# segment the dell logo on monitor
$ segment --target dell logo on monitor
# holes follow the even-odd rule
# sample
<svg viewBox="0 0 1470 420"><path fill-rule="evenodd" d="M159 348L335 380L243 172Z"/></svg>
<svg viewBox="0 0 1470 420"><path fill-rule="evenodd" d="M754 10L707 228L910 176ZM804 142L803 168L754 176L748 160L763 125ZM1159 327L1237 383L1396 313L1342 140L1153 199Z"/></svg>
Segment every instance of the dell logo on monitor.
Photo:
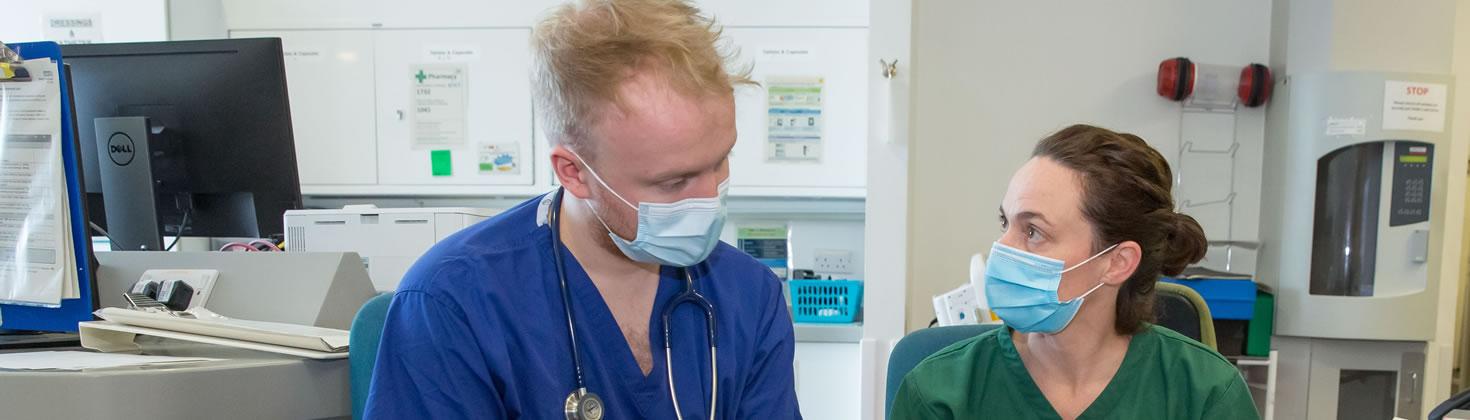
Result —
<svg viewBox="0 0 1470 420"><path fill-rule="evenodd" d="M131 163L134 158L134 144L132 139L127 134L120 132L116 132L110 137L108 143L108 154L111 160L118 166L126 166Z"/></svg>

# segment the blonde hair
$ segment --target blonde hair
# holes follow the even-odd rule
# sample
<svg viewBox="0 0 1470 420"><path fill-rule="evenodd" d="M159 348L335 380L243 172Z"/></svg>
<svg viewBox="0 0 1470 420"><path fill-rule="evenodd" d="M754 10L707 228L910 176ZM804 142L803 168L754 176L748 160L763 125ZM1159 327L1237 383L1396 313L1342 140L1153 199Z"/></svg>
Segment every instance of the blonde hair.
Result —
<svg viewBox="0 0 1470 420"><path fill-rule="evenodd" d="M578 0L557 8L535 27L532 37L533 63L533 93L540 120L552 144L582 145L585 140L587 127L597 119L590 114L603 105L623 106L617 87L636 70L645 68L660 72L678 93L697 97L732 94L735 85L752 84L748 68L732 74L727 72L724 65L731 56L721 42L721 31L711 19L699 15L700 10L684 0Z"/></svg>

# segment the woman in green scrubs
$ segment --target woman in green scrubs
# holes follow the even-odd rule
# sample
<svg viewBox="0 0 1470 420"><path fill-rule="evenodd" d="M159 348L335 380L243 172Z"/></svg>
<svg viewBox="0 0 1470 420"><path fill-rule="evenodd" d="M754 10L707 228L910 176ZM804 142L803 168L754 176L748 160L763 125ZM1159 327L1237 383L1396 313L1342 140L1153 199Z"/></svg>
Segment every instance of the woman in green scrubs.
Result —
<svg viewBox="0 0 1470 420"><path fill-rule="evenodd" d="M1000 207L1001 237L993 246L986 264L986 301L1007 326L958 343L929 356L904 377L890 413L895 419L1259 419L1247 387L1234 366L1217 352L1196 341L1152 323L1154 292L1159 274L1175 274L1204 256L1206 242L1202 229L1192 217L1174 212L1172 175L1165 159L1137 136L1076 124L1040 141L1029 160L1011 180Z"/></svg>

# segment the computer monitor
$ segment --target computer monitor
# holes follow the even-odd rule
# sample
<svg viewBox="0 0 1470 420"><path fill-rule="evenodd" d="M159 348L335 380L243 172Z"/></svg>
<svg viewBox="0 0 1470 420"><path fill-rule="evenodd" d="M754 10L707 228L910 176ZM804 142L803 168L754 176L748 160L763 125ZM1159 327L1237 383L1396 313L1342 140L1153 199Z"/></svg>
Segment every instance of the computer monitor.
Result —
<svg viewBox="0 0 1470 420"><path fill-rule="evenodd" d="M73 69L79 139L84 161L85 187L93 222L110 232L114 250L160 250L162 236L263 237L283 233L283 211L302 207L280 39L270 38L136 43L65 45L61 52ZM142 170L140 177L126 172Z"/></svg>

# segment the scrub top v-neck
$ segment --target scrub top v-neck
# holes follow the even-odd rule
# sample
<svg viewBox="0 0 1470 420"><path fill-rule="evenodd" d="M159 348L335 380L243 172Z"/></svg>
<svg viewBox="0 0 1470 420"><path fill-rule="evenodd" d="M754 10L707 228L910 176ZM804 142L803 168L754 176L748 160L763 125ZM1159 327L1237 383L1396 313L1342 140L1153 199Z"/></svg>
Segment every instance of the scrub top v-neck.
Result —
<svg viewBox="0 0 1470 420"><path fill-rule="evenodd" d="M1198 342L1160 326L1151 325L1131 338L1125 358L1111 382L1077 419L1259 419L1247 387L1236 368L1218 353ZM925 359L904 377L891 409L892 419L1061 419L1032 378L1015 347L1008 328L999 328L946 348Z"/></svg>
<svg viewBox="0 0 1470 420"><path fill-rule="evenodd" d="M563 404L576 383L559 280L556 276L549 229L544 223L548 200L545 196L526 202L439 242L409 270L395 295L387 317L366 409L368 418L489 418L564 419ZM783 419L800 417L795 395L793 366L794 334L779 281L767 267L723 242L706 261L690 268L697 288L712 302L719 327L718 417L722 419ZM563 249L587 388L602 397L608 419L674 418L663 353L661 307L683 287L677 269L663 266L649 324L649 342L655 362L648 376L642 373L606 302L575 258ZM680 408L687 418L706 418L710 393L709 351L703 314L689 304L676 309L671 326L674 371Z"/></svg>

